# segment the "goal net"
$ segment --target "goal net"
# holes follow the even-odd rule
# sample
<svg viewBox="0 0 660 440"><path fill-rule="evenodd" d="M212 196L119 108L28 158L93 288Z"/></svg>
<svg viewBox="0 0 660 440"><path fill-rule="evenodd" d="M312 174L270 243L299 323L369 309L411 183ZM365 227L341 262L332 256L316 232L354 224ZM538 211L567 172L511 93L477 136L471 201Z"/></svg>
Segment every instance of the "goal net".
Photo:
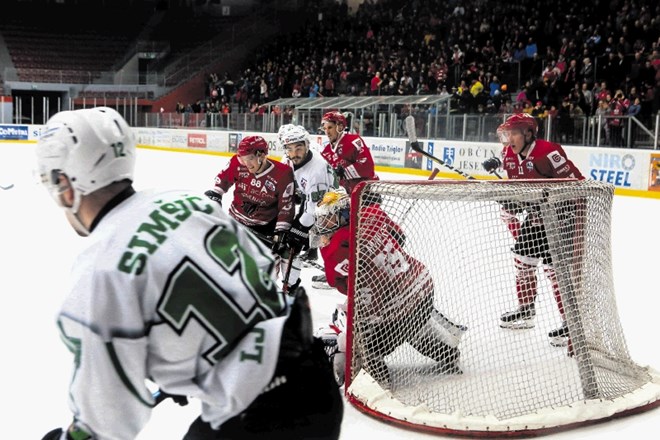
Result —
<svg viewBox="0 0 660 440"><path fill-rule="evenodd" d="M599 182L566 180L468 181L381 181L361 183L351 196L351 252L355 257L349 268L348 332L346 396L355 407L379 418L421 430L450 434L486 436L544 434L660 406L660 374L651 368L638 365L630 357L616 307L610 245L613 186ZM536 278L535 316L525 322L528 328L501 328L501 315L519 307L516 278L520 273L520 259L526 264L528 278ZM533 248L548 252L552 261L514 254L514 231L502 220L503 209L522 223L526 220L546 231L532 236ZM549 343L549 333L561 327L563 321L567 326L566 346L554 346Z"/></svg>

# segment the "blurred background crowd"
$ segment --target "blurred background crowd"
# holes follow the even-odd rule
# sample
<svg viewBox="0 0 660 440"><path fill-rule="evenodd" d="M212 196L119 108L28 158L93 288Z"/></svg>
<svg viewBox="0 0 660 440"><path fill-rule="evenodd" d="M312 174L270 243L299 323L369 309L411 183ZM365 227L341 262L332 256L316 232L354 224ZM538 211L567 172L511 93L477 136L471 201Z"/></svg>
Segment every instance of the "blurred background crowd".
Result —
<svg viewBox="0 0 660 440"><path fill-rule="evenodd" d="M126 16L126 8L137 12L108 26L108 35L124 32L126 41L165 41L178 51L188 81L191 67L199 70L199 85L177 94L169 91L169 100L150 89L141 98L139 111L185 114L204 113L221 115L240 114L282 116L280 123L292 118L296 106L276 103L283 98L314 98L380 96L448 96L446 104L424 110L449 114L494 115L528 112L543 121L552 120L555 140L574 141L576 121L602 115L602 135L607 145L624 145L624 124L633 116L640 126L653 126L660 104L660 3L652 0L592 0L578 3L571 0L499 2L480 0L256 0L240 2L225 0L89 0L72 6L102 3L104 8L122 8L116 17ZM19 14L0 19L0 35L5 37L12 62L20 67L9 37ZM11 3L49 6L72 3L68 0L11 0ZM89 100L114 95L81 90L76 97ZM164 60L140 60L150 72L158 71ZM199 63L191 57L201 47L212 56ZM38 27L53 27L47 16ZM65 31L71 33L78 22L71 21ZM218 20L216 9L229 16ZM225 46L220 49L216 37L220 35ZM47 67L58 69L55 57ZM268 21L276 23L269 34ZM37 18L22 16L34 24ZM166 18L155 21L157 12ZM102 28L96 23L95 34Z"/></svg>

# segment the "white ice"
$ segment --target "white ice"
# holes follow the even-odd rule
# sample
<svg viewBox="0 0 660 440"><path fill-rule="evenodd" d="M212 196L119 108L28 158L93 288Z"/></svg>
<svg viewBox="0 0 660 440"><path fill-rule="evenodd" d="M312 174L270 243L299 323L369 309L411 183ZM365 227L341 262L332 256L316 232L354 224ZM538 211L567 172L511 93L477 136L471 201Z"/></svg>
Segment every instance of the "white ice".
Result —
<svg viewBox="0 0 660 440"><path fill-rule="evenodd" d="M30 144L1 143L0 148L0 185L15 184L14 188L0 191L0 284L4 301L0 323L3 351L2 372L0 376L3 422L0 428L0 439L39 439L52 428L67 425L71 420L66 397L72 358L59 339L54 317L66 291L66 283L71 262L84 243L70 228L63 215L34 177L34 147ZM616 196L614 202L612 247L614 276L619 312L633 361L660 369L660 295L658 271L660 258L658 239L660 214L660 200L643 198ZM177 153L139 149L135 185L137 189L157 187L207 190L213 179L228 158L199 154ZM642 414L544 437L550 439L587 439L610 440L655 438L660 427L660 408ZM342 440L356 439L367 436L378 440L443 438L437 435L415 432L385 423L363 414L347 403L342 428ZM137 440L179 439L197 414L198 406L195 402L183 408L166 401L155 409L151 421ZM319 326L325 324L334 307L343 298L335 291L311 290L311 276L320 272L311 268L303 272L303 282L310 292L314 321ZM403 175L378 172L382 179L403 179Z"/></svg>

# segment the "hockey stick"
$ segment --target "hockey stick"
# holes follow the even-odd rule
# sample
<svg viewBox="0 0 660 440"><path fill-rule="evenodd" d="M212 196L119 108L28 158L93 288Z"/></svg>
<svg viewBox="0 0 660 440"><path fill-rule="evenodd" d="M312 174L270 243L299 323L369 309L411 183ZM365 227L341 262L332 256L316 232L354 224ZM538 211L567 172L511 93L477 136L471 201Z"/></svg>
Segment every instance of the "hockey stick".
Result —
<svg viewBox="0 0 660 440"><path fill-rule="evenodd" d="M399 221L400 224L403 224L405 221L410 212L419 200L420 199L414 199L404 213L402 215L400 220ZM434 167L433 171L432 172L429 176L427 180L434 180L434 179L437 175L439 173L439 169Z"/></svg>
<svg viewBox="0 0 660 440"><path fill-rule="evenodd" d="M303 262L303 266L309 266L319 270L323 272L325 272L325 270L323 266L316 262L307 260ZM249 231L258 238L262 240L272 244L272 237L260 233L252 230Z"/></svg>
<svg viewBox="0 0 660 440"><path fill-rule="evenodd" d="M250 233L251 233L256 237L266 242L271 245L273 244L273 238L272 236L268 236L264 234L258 232L251 229L248 229Z"/></svg>
<svg viewBox="0 0 660 440"><path fill-rule="evenodd" d="M303 266L307 266L312 267L321 271L325 273L325 267L320 264L314 261L313 261L308 260L303 262Z"/></svg>
<svg viewBox="0 0 660 440"><path fill-rule="evenodd" d="M6 186L0 185L0 189L4 190L8 190L14 187L14 183L10 184Z"/></svg>
<svg viewBox="0 0 660 440"><path fill-rule="evenodd" d="M414 116L410 115L405 118L405 126L409 137L411 148L416 151L420 153L424 156L430 159L470 180L476 180L475 177L468 174L463 171L456 168L442 160L423 150L417 139L415 128Z"/></svg>
<svg viewBox="0 0 660 440"><path fill-rule="evenodd" d="M289 283L289 279L293 262L297 254L293 249L289 248L289 256L287 262L287 269L282 281L282 287L285 294L290 294L289 289L290 288Z"/></svg>

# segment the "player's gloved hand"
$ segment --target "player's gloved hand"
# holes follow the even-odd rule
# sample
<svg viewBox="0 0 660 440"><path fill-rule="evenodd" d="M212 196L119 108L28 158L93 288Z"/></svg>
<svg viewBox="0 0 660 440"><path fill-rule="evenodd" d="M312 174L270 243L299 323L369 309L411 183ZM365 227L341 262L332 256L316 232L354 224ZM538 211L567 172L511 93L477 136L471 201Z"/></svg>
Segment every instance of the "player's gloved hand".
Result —
<svg viewBox="0 0 660 440"><path fill-rule="evenodd" d="M345 178L345 168L340 165L333 169L338 178L343 179Z"/></svg>
<svg viewBox="0 0 660 440"><path fill-rule="evenodd" d="M286 239L287 231L276 231L273 236L271 249L274 254L281 256L283 256L287 248Z"/></svg>
<svg viewBox="0 0 660 440"><path fill-rule="evenodd" d="M294 202L297 206L298 205L302 204L303 199L303 195L301 190L297 188L296 189L294 193Z"/></svg>
<svg viewBox="0 0 660 440"><path fill-rule="evenodd" d="M57 428L50 431L42 437L42 440L62 440L63 430L62 428ZM64 438L64 440L66 440L70 439L67 432L67 434Z"/></svg>
<svg viewBox="0 0 660 440"><path fill-rule="evenodd" d="M502 162L498 157L493 157L486 160L482 163L483 168L489 173L492 173L502 166Z"/></svg>
<svg viewBox="0 0 660 440"><path fill-rule="evenodd" d="M76 439L87 440L91 440L92 436L76 427L73 424L69 429L65 430L61 428L57 428L50 431L42 437L42 440L72 440Z"/></svg>
<svg viewBox="0 0 660 440"><path fill-rule="evenodd" d="M255 211L257 207L257 205L253 203L247 201L243 201L242 206L242 208L245 214L249 216L252 215Z"/></svg>
<svg viewBox="0 0 660 440"><path fill-rule="evenodd" d="M211 200L216 202L222 206L222 194L221 194L216 191L212 189L211 190L207 190L204 194Z"/></svg>
<svg viewBox="0 0 660 440"><path fill-rule="evenodd" d="M290 248L296 253L298 253L305 249L309 248L309 233L310 227L306 227L302 225L297 221L295 221L291 228L288 232L287 237L287 243Z"/></svg>

